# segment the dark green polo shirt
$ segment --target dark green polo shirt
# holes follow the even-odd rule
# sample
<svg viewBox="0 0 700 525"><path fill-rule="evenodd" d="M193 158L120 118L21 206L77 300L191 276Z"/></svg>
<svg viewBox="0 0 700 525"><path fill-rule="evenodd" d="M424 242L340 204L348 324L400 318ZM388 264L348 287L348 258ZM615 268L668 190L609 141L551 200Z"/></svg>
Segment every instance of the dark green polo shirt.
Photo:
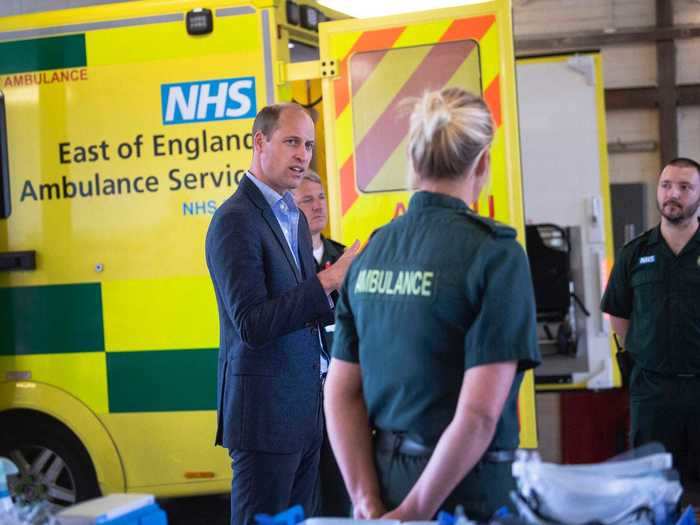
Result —
<svg viewBox="0 0 700 525"><path fill-rule="evenodd" d="M518 361L518 371L490 449L512 449L518 447L517 395L523 371L537 365L540 359L537 343L534 299L528 262L522 247L515 241L515 230L476 215L459 199L436 193L419 192L412 197L407 213L377 231L350 268L337 305L333 357L360 364L365 398L372 424L384 430L405 432L428 445L434 445L454 415L465 370L483 364L508 361Z"/></svg>
<svg viewBox="0 0 700 525"><path fill-rule="evenodd" d="M636 364L647 370L670 375L700 373L700 229L689 241L679 254L675 255L667 244L657 226L631 241L624 246L613 269L601 306L604 311L614 316L631 320L625 342L626 349L631 352Z"/></svg>

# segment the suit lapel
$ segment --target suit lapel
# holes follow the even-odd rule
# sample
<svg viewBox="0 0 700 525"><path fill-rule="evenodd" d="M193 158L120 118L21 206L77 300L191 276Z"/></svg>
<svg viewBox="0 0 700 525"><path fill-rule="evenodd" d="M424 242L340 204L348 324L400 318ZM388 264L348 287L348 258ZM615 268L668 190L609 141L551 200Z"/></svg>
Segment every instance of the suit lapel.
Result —
<svg viewBox="0 0 700 525"><path fill-rule="evenodd" d="M289 245L282 231L278 221L269 205L260 191L250 179L245 175L241 181L240 186L246 193L260 210L264 219L274 234L285 256L293 271L298 282L302 282L302 277L299 269L289 247Z"/></svg>
<svg viewBox="0 0 700 525"><path fill-rule="evenodd" d="M299 255L302 268L302 272L305 279L316 273L316 264L313 255L313 247L310 233L306 219L303 213L300 211L298 230Z"/></svg>

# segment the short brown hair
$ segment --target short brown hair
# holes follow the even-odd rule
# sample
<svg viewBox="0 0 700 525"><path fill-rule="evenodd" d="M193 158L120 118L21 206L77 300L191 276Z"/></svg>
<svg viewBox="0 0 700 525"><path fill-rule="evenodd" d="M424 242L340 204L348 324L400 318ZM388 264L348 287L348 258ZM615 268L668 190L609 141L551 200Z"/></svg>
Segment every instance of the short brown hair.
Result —
<svg viewBox="0 0 700 525"><path fill-rule="evenodd" d="M667 165L669 166L673 166L681 168L694 168L700 176L700 164L694 160L689 158L683 157L677 157L670 161Z"/></svg>
<svg viewBox="0 0 700 525"><path fill-rule="evenodd" d="M295 103L284 103L266 106L259 111L254 121L252 131L253 137L257 132L261 132L266 138L269 141L276 128L278 127L279 120L281 115L284 110L292 109L304 111L303 107Z"/></svg>

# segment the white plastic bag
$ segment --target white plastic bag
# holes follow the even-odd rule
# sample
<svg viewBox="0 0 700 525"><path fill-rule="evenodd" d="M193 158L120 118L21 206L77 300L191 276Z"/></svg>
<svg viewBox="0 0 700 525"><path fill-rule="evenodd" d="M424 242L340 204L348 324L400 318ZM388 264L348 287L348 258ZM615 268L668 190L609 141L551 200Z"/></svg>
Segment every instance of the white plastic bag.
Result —
<svg viewBox="0 0 700 525"><path fill-rule="evenodd" d="M671 455L663 452L653 452L646 456L623 459L588 465L560 465L542 462L536 452L519 451L513 466L513 474L517 481L518 493L511 495L520 515L530 523L545 524L553 523L577 525L593 522L609 525L660 523L667 521L680 498L682 489L675 472L671 470Z"/></svg>

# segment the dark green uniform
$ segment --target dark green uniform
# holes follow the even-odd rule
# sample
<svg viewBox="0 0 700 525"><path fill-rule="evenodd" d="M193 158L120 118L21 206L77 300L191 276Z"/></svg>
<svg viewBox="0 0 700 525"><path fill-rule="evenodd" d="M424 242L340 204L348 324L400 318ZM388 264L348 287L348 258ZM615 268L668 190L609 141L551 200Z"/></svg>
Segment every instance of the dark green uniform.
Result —
<svg viewBox="0 0 700 525"><path fill-rule="evenodd" d="M658 226L631 241L624 246L615 265L602 302L603 311L631 322L624 342L635 363L630 380L631 436L633 447L652 441L661 441L674 456L674 461L685 482L697 478L700 452L700 230L695 234L679 254L675 255L665 241Z"/></svg>
<svg viewBox="0 0 700 525"><path fill-rule="evenodd" d="M454 416L465 369L495 362L518 361L518 370L489 450L514 450L519 444L517 397L524 370L536 366L540 359L537 346L534 298L526 255L515 239L515 230L473 214L461 200L441 194L420 192L412 196L408 212L378 231L352 265L344 284L336 310L336 331L332 357L361 364L363 390L371 424L379 430L403 433L417 442L433 448ZM441 508L453 510L456 503L463 504L470 518L486 519L499 507L509 503L508 492L513 486L511 463L482 461L471 471ZM384 503L390 507L398 505L416 481L429 458L378 453L376 459Z"/></svg>

